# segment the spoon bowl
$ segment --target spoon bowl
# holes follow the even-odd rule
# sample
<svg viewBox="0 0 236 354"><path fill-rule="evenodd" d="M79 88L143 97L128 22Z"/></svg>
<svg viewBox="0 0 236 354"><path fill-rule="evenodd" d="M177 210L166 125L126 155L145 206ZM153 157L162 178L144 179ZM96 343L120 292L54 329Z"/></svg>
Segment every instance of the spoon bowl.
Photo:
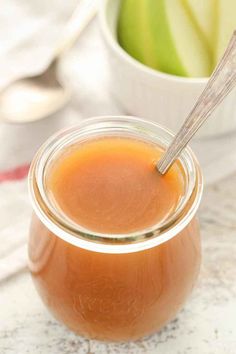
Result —
<svg viewBox="0 0 236 354"><path fill-rule="evenodd" d="M81 0L79 3L67 25L61 40L55 51L54 55L48 67L38 75L25 77L17 80L11 83L0 92L0 120L7 123L17 123L19 124L33 122L47 117L63 108L69 101L71 97L71 92L58 78L57 72L58 64L62 55L72 46L91 20L96 14L98 5L97 0Z"/></svg>
<svg viewBox="0 0 236 354"><path fill-rule="evenodd" d="M57 62L52 63L46 71L41 74L17 80L6 87L0 94L0 119L5 122L12 123L19 123L19 124L36 121L46 117L60 110L69 102L71 95L70 90L61 84L57 77Z"/></svg>

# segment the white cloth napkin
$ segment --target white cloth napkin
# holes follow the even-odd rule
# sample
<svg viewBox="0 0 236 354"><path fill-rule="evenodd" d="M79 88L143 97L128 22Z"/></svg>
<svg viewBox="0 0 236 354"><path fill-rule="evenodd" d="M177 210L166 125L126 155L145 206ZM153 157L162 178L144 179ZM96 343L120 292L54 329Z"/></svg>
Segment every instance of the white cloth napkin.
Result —
<svg viewBox="0 0 236 354"><path fill-rule="evenodd" d="M0 171L9 169L30 162L37 148L47 137L60 128L74 124L81 119L91 116L115 114L126 114L110 95L109 90L109 80L103 45L98 27L97 19L82 36L74 49L70 51L61 64L61 74L71 85L74 92L71 104L60 113L48 119L35 123L24 125L10 125L0 123L0 139L1 143L0 156ZM52 0L47 2L39 0L20 0L9 0L1 3L0 22L0 87L4 87L9 81L26 74L34 73L46 66L50 58L53 47L58 40L64 25L77 4L77 0ZM25 180L0 183L0 281L26 267L26 243L31 210L27 194L27 184ZM236 135L232 134L214 139L207 139L193 142L194 149L202 165L206 183L213 183L236 170Z"/></svg>

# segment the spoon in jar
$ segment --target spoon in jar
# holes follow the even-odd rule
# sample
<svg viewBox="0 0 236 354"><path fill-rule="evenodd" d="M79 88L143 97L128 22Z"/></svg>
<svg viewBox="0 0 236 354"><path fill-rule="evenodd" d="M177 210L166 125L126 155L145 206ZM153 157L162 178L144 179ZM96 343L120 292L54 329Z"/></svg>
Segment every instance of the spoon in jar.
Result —
<svg viewBox="0 0 236 354"><path fill-rule="evenodd" d="M235 30L222 58L212 74L205 88L187 118L162 157L157 164L157 169L161 174L165 174L179 156L182 151L201 126L224 99L232 90L236 84L236 32Z"/></svg>
<svg viewBox="0 0 236 354"><path fill-rule="evenodd" d="M13 82L0 92L0 120L9 123L24 123L36 121L46 117L54 113L63 107L69 101L71 94L70 90L61 83L57 75L57 68L61 57L74 43L96 13L98 5L98 0L81 0L73 14L66 27L59 44L54 53L53 57L48 66L43 72L37 75L22 78Z"/></svg>

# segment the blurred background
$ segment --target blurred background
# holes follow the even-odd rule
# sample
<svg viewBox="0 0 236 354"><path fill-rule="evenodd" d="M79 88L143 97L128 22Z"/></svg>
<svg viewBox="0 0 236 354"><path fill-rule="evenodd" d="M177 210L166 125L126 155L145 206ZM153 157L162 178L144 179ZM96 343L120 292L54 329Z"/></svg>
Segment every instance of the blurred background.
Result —
<svg viewBox="0 0 236 354"><path fill-rule="evenodd" d="M70 104L62 111L41 121L24 124L10 124L0 123L0 139L1 143L0 160L0 171L6 170L30 162L36 150L44 140L54 132L63 127L75 124L81 119L91 116L107 114L116 114L122 112L111 98L107 88L107 74L103 48L96 19L83 33L76 44L65 56L60 64L60 75L62 80L66 82L73 92ZM0 35L0 87L4 88L8 83L20 77L35 74L46 68L51 58L54 49L62 34L65 24L78 4L76 0L60 1L55 0L51 2L34 0L21 2L11 0L4 2L0 16L0 24L1 28Z"/></svg>
<svg viewBox="0 0 236 354"><path fill-rule="evenodd" d="M61 79L72 91L72 98L68 105L61 111L43 120L25 124L10 124L0 121L0 139L1 143L0 158L0 169L2 173L30 162L35 152L45 139L58 129L75 124L80 120L89 117L101 115L132 114L121 107L111 93L111 88L114 83L109 73L103 41L101 35L97 16L84 31L74 46L64 56L60 63L58 72ZM6 85L20 77L39 73L46 68L61 37L66 24L79 2L74 0L63 1L55 0L50 2L37 0L23 1L8 0L3 3L0 15L0 89L3 89ZM210 183L233 172L236 165L236 157L233 151L236 146L235 133L212 138L196 139L192 146L201 162L207 183Z"/></svg>

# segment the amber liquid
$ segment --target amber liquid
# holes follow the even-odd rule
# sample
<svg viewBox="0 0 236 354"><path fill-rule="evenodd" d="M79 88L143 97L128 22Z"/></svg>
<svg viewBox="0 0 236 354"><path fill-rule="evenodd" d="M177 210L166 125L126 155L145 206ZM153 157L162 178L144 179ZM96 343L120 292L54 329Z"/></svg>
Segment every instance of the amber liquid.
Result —
<svg viewBox="0 0 236 354"><path fill-rule="evenodd" d="M90 251L71 245L53 234L34 216L32 220L29 247L30 268L36 285L44 301L55 316L80 335L103 340L133 340L155 332L175 316L192 289L199 271L200 257L200 243L198 227L194 219L180 234L162 244L144 251L122 254L112 254ZM176 207L183 192L183 179L177 164L163 177L159 176L155 168L155 162L162 152L156 146L132 139L120 138L106 138L94 140L74 147L64 153L52 166L47 183L53 203L74 222L96 232L125 233L145 229L165 219Z"/></svg>
<svg viewBox="0 0 236 354"><path fill-rule="evenodd" d="M72 148L59 158L52 169L47 182L52 199L67 216L80 225L90 230L103 233L128 233L142 230L162 221L170 215L176 207L183 193L183 183L178 166L174 166L164 177L158 174L155 163L163 152L156 145L129 138L118 138L112 137L93 140Z"/></svg>

